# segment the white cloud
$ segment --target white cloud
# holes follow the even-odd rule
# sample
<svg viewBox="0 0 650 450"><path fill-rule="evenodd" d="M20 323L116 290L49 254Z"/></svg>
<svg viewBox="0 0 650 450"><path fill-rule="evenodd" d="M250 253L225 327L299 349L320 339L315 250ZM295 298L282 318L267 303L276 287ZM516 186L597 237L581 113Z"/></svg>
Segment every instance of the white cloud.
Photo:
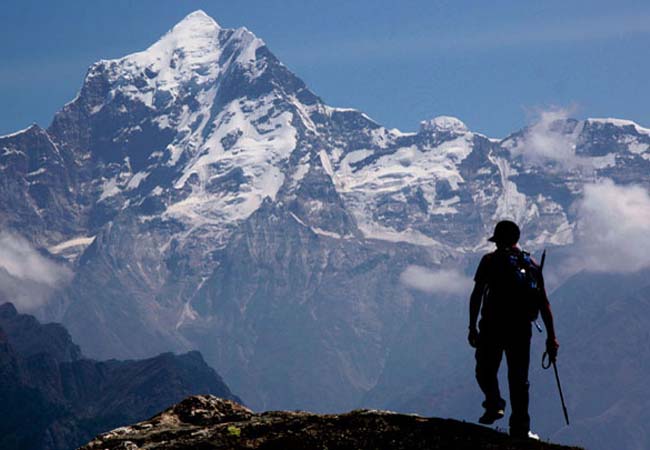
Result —
<svg viewBox="0 0 650 450"><path fill-rule="evenodd" d="M599 182L585 185L583 195L576 205L577 215L577 250L569 263L575 268L590 271L605 271L618 273L633 272L650 267L650 194L647 189L639 185L617 185L612 180L606 179Z"/></svg>
<svg viewBox="0 0 650 450"><path fill-rule="evenodd" d="M44 304L55 289L71 279L72 273L69 269L47 258L34 249L26 239L3 230L0 234L0 295L15 304L18 309L28 311L32 310Z"/></svg>
<svg viewBox="0 0 650 450"><path fill-rule="evenodd" d="M550 169L562 170L581 169L588 169L593 165L589 159L576 155L576 141L582 127L581 122L570 133L565 126L572 110L568 108L555 108L539 112L537 120L525 132L523 137L519 138L510 150L513 156L522 156L525 162L531 165L543 165Z"/></svg>
<svg viewBox="0 0 650 450"><path fill-rule="evenodd" d="M421 266L413 265L409 265L400 276L400 281L405 285L413 289L428 293L449 294L465 294L469 295L472 287L472 280L461 272L451 269L431 270Z"/></svg>

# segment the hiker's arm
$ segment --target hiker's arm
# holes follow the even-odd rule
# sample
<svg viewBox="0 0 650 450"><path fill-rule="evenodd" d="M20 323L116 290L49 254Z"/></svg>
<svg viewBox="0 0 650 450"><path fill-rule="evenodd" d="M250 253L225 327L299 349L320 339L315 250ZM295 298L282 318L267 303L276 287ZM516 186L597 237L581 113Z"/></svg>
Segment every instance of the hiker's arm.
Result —
<svg viewBox="0 0 650 450"><path fill-rule="evenodd" d="M482 301L483 292L485 288L484 284L480 282L476 282L473 290L470 297L469 318L469 329L476 329L476 327Z"/></svg>
<svg viewBox="0 0 650 450"><path fill-rule="evenodd" d="M546 350L549 355L551 361L555 361L559 345L555 333L553 317L549 301L544 288L542 286L542 296L540 308L540 314L547 331Z"/></svg>
<svg viewBox="0 0 650 450"><path fill-rule="evenodd" d="M478 346L479 336L476 326L481 304L484 287L483 283L476 282L470 298L470 312L468 341L470 346L475 348Z"/></svg>
<svg viewBox="0 0 650 450"><path fill-rule="evenodd" d="M474 279L475 284L470 297L469 318L469 329L475 331L480 310L484 292L487 284L487 277L488 255L484 255L478 265Z"/></svg>
<svg viewBox="0 0 650 450"><path fill-rule="evenodd" d="M556 340L553 317L549 300L546 292L544 279L540 271L539 282L540 280L539 293L539 308L540 314L547 332L547 340Z"/></svg>
<svg viewBox="0 0 650 450"><path fill-rule="evenodd" d="M540 306L540 314L542 318L544 324L547 331L547 339L556 339L553 316L551 311L550 304L545 294L542 303Z"/></svg>
<svg viewBox="0 0 650 450"><path fill-rule="evenodd" d="M471 347L477 348L479 339L479 334L477 328L477 323L483 297L487 282L486 273L487 260L486 255L481 259L474 278L475 284L472 292L470 296L469 317L469 328L468 341Z"/></svg>

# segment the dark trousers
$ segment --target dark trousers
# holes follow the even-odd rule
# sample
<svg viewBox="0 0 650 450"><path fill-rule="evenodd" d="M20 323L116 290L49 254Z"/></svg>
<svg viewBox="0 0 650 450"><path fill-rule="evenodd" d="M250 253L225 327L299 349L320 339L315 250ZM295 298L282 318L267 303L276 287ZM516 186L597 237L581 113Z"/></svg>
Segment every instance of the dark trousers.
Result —
<svg viewBox="0 0 650 450"><path fill-rule="evenodd" d="M508 369L508 380L512 410L509 423L511 430L528 432L530 427L530 420L528 412L529 394L528 372L529 368L531 332L530 325L516 331L490 328L481 323L478 346L475 355L476 361L476 379L485 396L485 401L482 405L487 409L497 409L505 407L505 401L501 396L497 376L503 354L505 351Z"/></svg>

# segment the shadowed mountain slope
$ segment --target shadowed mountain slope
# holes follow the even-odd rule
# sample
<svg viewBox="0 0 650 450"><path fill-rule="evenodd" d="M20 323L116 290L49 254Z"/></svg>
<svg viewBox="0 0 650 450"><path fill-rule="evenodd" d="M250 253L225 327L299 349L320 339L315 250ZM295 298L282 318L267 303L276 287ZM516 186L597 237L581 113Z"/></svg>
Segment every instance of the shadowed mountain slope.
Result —
<svg viewBox="0 0 650 450"><path fill-rule="evenodd" d="M150 359L135 361L98 361L84 359L64 328L57 324L40 325L32 316L18 314L11 303L0 304L0 421L0 447L4 450L66 450L74 448L98 433L118 426L149 417L157 411L189 395L200 393L217 395L235 399L221 379L203 360L198 351L180 355L166 353Z"/></svg>

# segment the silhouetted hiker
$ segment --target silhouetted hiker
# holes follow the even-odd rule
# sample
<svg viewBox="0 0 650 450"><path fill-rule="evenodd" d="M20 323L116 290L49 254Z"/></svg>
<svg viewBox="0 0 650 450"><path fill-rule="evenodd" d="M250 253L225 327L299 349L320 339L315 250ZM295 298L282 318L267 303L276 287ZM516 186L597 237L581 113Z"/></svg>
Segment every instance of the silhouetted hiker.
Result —
<svg viewBox="0 0 650 450"><path fill-rule="evenodd" d="M488 239L497 245L496 251L483 255L474 278L475 284L470 300L469 344L476 349L476 379L485 396L483 404L486 412L478 419L481 424L491 424L504 416L505 401L500 394L497 375L504 351L508 367L508 380L512 410L509 423L511 436L539 439L530 429L530 420L528 412L529 394L528 372L530 356L531 324L540 312L547 331L546 349L551 360L555 360L559 346L555 334L552 314L544 286L540 268L531 257L516 246L520 236L519 227L512 221L501 221L496 225L493 236ZM478 332L476 326L480 309L481 315Z"/></svg>

